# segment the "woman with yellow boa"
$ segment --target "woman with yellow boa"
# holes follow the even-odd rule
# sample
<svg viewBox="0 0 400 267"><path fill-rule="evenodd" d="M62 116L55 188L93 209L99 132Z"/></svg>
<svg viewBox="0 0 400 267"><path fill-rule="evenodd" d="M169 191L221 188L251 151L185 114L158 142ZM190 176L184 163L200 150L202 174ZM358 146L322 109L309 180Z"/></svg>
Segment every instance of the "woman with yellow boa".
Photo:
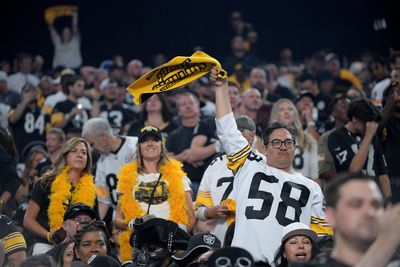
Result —
<svg viewBox="0 0 400 267"><path fill-rule="evenodd" d="M33 236L34 245L33 254L44 253L51 248L51 236L63 226L64 215L68 206L80 202L94 208L96 202L96 195L93 177L90 173L91 162L90 145L82 138L75 137L70 139L64 144L58 157L54 163L53 168L44 174L34 185L25 215L24 220L24 226Z"/></svg>
<svg viewBox="0 0 400 267"><path fill-rule="evenodd" d="M133 258L131 248L129 244L129 239L132 233L130 225L134 219L149 214L168 220L172 220L188 231L191 231L196 221L194 213L190 184L185 174L182 169L182 164L178 161L169 159L166 154L160 131L156 128L151 126L147 126L141 129L139 136L136 160L123 166L118 177L117 191L121 194L118 203L115 220L115 226L124 231L119 235L120 251L120 260L124 262Z"/></svg>

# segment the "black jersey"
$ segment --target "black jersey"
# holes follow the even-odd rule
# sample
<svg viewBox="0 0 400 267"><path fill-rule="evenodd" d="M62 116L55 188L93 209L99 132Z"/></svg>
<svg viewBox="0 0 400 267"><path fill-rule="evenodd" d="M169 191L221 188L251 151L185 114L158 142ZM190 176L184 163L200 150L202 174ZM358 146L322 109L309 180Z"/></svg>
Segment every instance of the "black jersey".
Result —
<svg viewBox="0 0 400 267"><path fill-rule="evenodd" d="M35 141L45 141L46 130L50 127L50 116L46 114L37 106L33 108L27 106L25 110L18 121L14 124L10 124L17 150L20 156L20 158L23 157L22 152L27 145ZM10 114L15 111L11 110Z"/></svg>
<svg viewBox="0 0 400 267"><path fill-rule="evenodd" d="M77 106L77 103L71 101L71 100L67 99L67 100L57 103L54 108L52 112L52 115L51 120L53 124L55 123L63 120L65 115L71 112L73 108ZM90 111L88 110L83 109L81 113L76 115L72 118L69 121L63 129L66 134L70 130L76 128L82 128L84 123L89 119L89 117Z"/></svg>
<svg viewBox="0 0 400 267"><path fill-rule="evenodd" d="M348 171L350 167L351 162L356 153L358 152L360 144L362 140L362 136L358 134L354 134L349 132L345 127L341 127L331 133L328 139L328 147L331 154L334 160L335 164L336 171L339 172ZM369 149L368 153L368 157L362 169L363 173L373 176L378 176L383 174L387 174L386 162L383 155L381 146L379 142L379 139L375 136Z"/></svg>
<svg viewBox="0 0 400 267"><path fill-rule="evenodd" d="M115 104L110 108L109 109L105 103L101 103L100 106L100 117L104 118L105 119L110 123L111 127L117 131L117 133L121 133L121 129L128 123L135 120L136 119L136 115L133 111L126 108L119 104Z"/></svg>
<svg viewBox="0 0 400 267"><path fill-rule="evenodd" d="M0 239L4 244L4 252L6 257L8 257L13 254L20 251L26 251L27 247L25 240L22 234L19 232L14 224L11 219L4 215L0 215ZM7 258L5 262L6 264L7 262Z"/></svg>

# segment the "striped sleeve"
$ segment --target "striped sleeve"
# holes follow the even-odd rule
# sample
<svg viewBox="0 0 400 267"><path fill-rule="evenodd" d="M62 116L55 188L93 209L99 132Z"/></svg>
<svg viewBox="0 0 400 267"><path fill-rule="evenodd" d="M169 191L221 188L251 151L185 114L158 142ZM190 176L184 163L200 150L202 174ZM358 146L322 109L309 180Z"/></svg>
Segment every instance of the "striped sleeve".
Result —
<svg viewBox="0 0 400 267"><path fill-rule="evenodd" d="M228 162L227 164L229 169L234 173L238 172L245 162L248 156L251 151L251 146L238 130L233 114L234 113L229 113L221 118L216 120L216 123L218 136L222 143L225 151L227 155Z"/></svg>
<svg viewBox="0 0 400 267"><path fill-rule="evenodd" d="M319 235L333 235L333 230L332 228L326 219L325 213L324 210L324 197L322 192L320 186L315 184L314 190L316 191L315 198L314 196L311 214L310 227L313 230Z"/></svg>
<svg viewBox="0 0 400 267"><path fill-rule="evenodd" d="M27 247L26 242L22 234L18 232L12 232L2 239L4 243L4 249L6 256L10 256L12 254L16 252L22 251L26 251Z"/></svg>
<svg viewBox="0 0 400 267"><path fill-rule="evenodd" d="M333 235L333 230L330 225L327 221L326 219L323 219L311 216L310 228L314 231L319 235Z"/></svg>

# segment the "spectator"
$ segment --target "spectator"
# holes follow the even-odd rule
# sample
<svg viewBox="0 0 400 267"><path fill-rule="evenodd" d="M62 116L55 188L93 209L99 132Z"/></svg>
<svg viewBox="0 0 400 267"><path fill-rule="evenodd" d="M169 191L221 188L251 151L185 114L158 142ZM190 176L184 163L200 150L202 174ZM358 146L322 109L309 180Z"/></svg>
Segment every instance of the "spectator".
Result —
<svg viewBox="0 0 400 267"><path fill-rule="evenodd" d="M12 135L4 128L0 128L0 167L2 175L0 175L0 211L4 214L4 208L6 204L16 193L21 183L16 170L16 166L18 159L18 155Z"/></svg>
<svg viewBox="0 0 400 267"><path fill-rule="evenodd" d="M100 86L101 93L103 97L103 101L99 102L100 108L100 117L108 121L115 132L121 134L126 132L126 129L130 122L136 120L136 115L134 112L118 102L118 91L122 90L117 83L112 81L111 78L103 80Z"/></svg>
<svg viewBox="0 0 400 267"><path fill-rule="evenodd" d="M297 110L293 103L288 99L281 99L273 105L271 112L271 116L269 120L271 124L272 123L277 121L284 124L294 128L296 135L296 147L293 162L293 168L298 171L303 175L311 179L318 179L318 167L316 164L318 155L317 150L317 143L313 137L309 134L303 130Z"/></svg>
<svg viewBox="0 0 400 267"><path fill-rule="evenodd" d="M19 266L26 258L26 252L27 248L25 240L23 235L19 232L11 219L4 215L0 215L0 241L3 242L4 248L5 257L4 266Z"/></svg>
<svg viewBox="0 0 400 267"><path fill-rule="evenodd" d="M8 87L12 90L19 94L21 94L22 89L27 83L31 84L35 87L39 85L39 79L35 75L31 74L32 68L32 56L29 54L19 54L17 57L18 72L9 76L8 81Z"/></svg>
<svg viewBox="0 0 400 267"><path fill-rule="evenodd" d="M306 92L311 93L314 97L314 103L317 110L317 117L316 121L318 128L323 128L318 132L322 133L325 132L326 127L324 126L329 118L329 105L332 100L332 96L326 94L321 91L316 77L314 74L305 73L299 77L298 82L299 80L299 92Z"/></svg>
<svg viewBox="0 0 400 267"><path fill-rule="evenodd" d="M179 224L188 231L191 231L195 223L196 219L194 214L190 184L190 182L183 171L181 163L175 160L169 159L166 154L165 147L162 141L161 132L156 128L152 126L147 126L142 129L138 139L136 160L123 166L118 177L117 191L121 194L118 203L115 220L115 227L126 231L120 235L120 246L121 244L120 256L124 261L130 259L130 247L126 245L131 234L131 230L127 229L128 223L146 214L151 214L159 218L171 220Z"/></svg>
<svg viewBox="0 0 400 267"><path fill-rule="evenodd" d="M38 88L30 84L26 84L22 90L21 101L16 108L11 110L9 114L9 122L12 131L15 137L17 150L21 160L24 160L22 153L31 143L39 141L45 142L46 131L50 125L50 120L49 116L43 113L38 105L39 92Z"/></svg>
<svg viewBox="0 0 400 267"><path fill-rule="evenodd" d="M232 38L231 43L231 52L232 54L228 56L224 59L223 64L224 68L228 73L230 75L234 72L235 66L235 65L240 64L243 66L255 66L257 63L258 59L256 58L252 55L247 52L245 40L242 36L238 35L237 35Z"/></svg>
<svg viewBox="0 0 400 267"><path fill-rule="evenodd" d="M172 113L170 109L169 104L166 98L163 94L155 94L142 104L142 106L139 121L134 122L130 127L128 131L128 136L138 136L140 133L140 129L147 125L153 125L159 129L160 129L163 138L163 142L166 142L167 138L171 132L172 132L179 127L176 124L172 119Z"/></svg>
<svg viewBox="0 0 400 267"><path fill-rule="evenodd" d="M64 101L57 103L54 107L52 112L51 121L54 126L62 129L67 134L69 130L75 127L78 128L82 128L83 124L89 119L90 109L85 109L82 104L77 101L83 96L84 86L84 82L81 76L73 76L65 82L68 89L68 98Z"/></svg>
<svg viewBox="0 0 400 267"><path fill-rule="evenodd" d="M240 100L240 91L241 91L239 87L236 83L232 82L228 82L229 96L230 103L233 111L236 115L235 111L239 104Z"/></svg>
<svg viewBox="0 0 400 267"><path fill-rule="evenodd" d="M74 257L74 248L75 242L71 240L66 242L65 242L58 246L55 254L53 258L57 267L70 267ZM45 254L49 255L48 253Z"/></svg>
<svg viewBox="0 0 400 267"><path fill-rule="evenodd" d="M226 266L224 265L231 266L246 266L250 267L257 266L270 266L258 263L260 265L254 265L254 260L251 254L245 249L237 247L226 247L215 250L209 257L207 261L207 266L211 267Z"/></svg>
<svg viewBox="0 0 400 267"><path fill-rule="evenodd" d="M330 71L335 80L334 91L334 93L346 93L352 86L358 90L362 90L362 85L361 83L355 75L348 70L343 68L341 68L341 64L338 56L332 53L325 56L326 64L325 62L326 69Z"/></svg>
<svg viewBox="0 0 400 267"><path fill-rule="evenodd" d="M235 175L233 187L233 196L237 204L236 211L235 232L231 246L246 247L252 254L256 261L268 263L273 261L274 253L280 244L280 236L275 234L281 231L285 225L298 221L302 222L317 230L319 234L332 233L331 229L325 224L323 208L323 197L320 187L316 183L293 171L293 162L295 150L295 136L293 130L287 126L278 122L271 125L263 135L263 139L265 147L265 153L268 163L260 157L252 157L251 147L237 130L229 102L226 79L217 78L217 71L214 67L211 71L210 79L215 86L216 92L217 131L228 157L228 166ZM290 198L297 211L295 215L289 216L286 212L288 207L284 204L278 204L280 197ZM291 197L292 186L299 192L296 198ZM265 182L261 190L258 188L262 181ZM268 246L264 243L268 239ZM284 188L284 193L279 192ZM268 224L267 228L262 226ZM260 201L255 202L256 198Z"/></svg>
<svg viewBox="0 0 400 267"><path fill-rule="evenodd" d="M341 96L334 98L330 105L331 117L333 117L335 125L334 128L322 134L318 142L318 163L319 177L321 180L321 182L327 182L335 178L336 172L334 160L331 153L328 148L328 140L331 133L336 130L344 126L348 121L347 112L350 101L346 96Z"/></svg>
<svg viewBox="0 0 400 267"><path fill-rule="evenodd" d="M256 89L252 88L248 88L242 94L239 106L236 109L236 115L245 115L249 117L254 120L256 119L258 109L259 109L262 103L261 95L259 91Z"/></svg>
<svg viewBox="0 0 400 267"><path fill-rule="evenodd" d="M200 120L200 112L199 101L194 94L187 92L180 94L177 102L178 106L178 115L181 120L182 125L171 133L167 138L166 145L169 155L180 161L184 164L183 169L187 174L192 183L192 189L195 196L203 174L207 164L204 162L212 160L210 156L216 152L217 146L215 143L211 143L214 134L208 125L206 120ZM193 145L193 139L198 136L200 136L198 141ZM192 150L192 145L195 150Z"/></svg>
<svg viewBox="0 0 400 267"><path fill-rule="evenodd" d="M82 227L75 236L75 245L74 250L76 258L81 262L88 264L92 256L96 255L109 256L111 252L110 245L108 240L109 238L105 224L97 223L92 223Z"/></svg>
<svg viewBox="0 0 400 267"><path fill-rule="evenodd" d="M253 26L249 23L244 20L241 13L237 11L231 13L230 20L231 27L234 34L235 35L239 35L245 38L247 37L249 33L253 31Z"/></svg>
<svg viewBox="0 0 400 267"><path fill-rule="evenodd" d="M52 42L54 47L53 68L60 66L73 69L78 69L82 64L82 58L80 48L81 38L78 26L78 9L79 8L75 7L75 12L72 16L72 28L68 27L63 28L61 35L59 34L53 24L51 23L48 24L49 29Z"/></svg>
<svg viewBox="0 0 400 267"><path fill-rule="evenodd" d="M390 84L389 70L387 64L383 58L375 58L374 60L370 62L369 67L370 71L372 74L374 79L371 85L372 86L372 90L370 95L370 99L373 101L374 105L381 107L383 97L383 93L384 91Z"/></svg>
<svg viewBox="0 0 400 267"><path fill-rule="evenodd" d="M334 159L336 171L341 172L346 171L357 172L361 171L372 176L376 176L385 199L389 199L392 195L390 185L390 181L387 172L387 168L379 141L376 133L381 116L378 110L366 99L363 98L353 99L349 105L347 115L349 119L345 126L338 129L331 133L328 139L328 148Z"/></svg>
<svg viewBox="0 0 400 267"><path fill-rule="evenodd" d="M49 256L45 254L41 254L39 255L35 255L28 258L21 264L21 267L56 267L54 260Z"/></svg>
<svg viewBox="0 0 400 267"><path fill-rule="evenodd" d="M95 180L96 188L99 204L100 219L103 221L110 207L114 219L114 213L117 206L118 195L116 189L118 181L117 175L119 174L121 167L133 160L135 156L137 145L137 137L120 136L115 134L114 133L108 121L102 118L92 118L84 126L82 133L82 137L89 142L94 151L101 155L97 162Z"/></svg>
<svg viewBox="0 0 400 267"><path fill-rule="evenodd" d="M335 230L335 242L333 250L331 254L317 260L315 264L302 266L378 266L383 266L388 262L381 260L382 256L388 256L392 254L381 253L375 248L376 254L375 258L371 257L369 261L361 263L368 249L373 243L378 236L380 227L380 220L383 215L383 204L384 200L380 190L373 177L364 175L360 173L344 173L330 182L325 189L326 201L326 209L327 217L330 223ZM393 239L383 241L391 246ZM390 222L383 221L385 225ZM393 250L398 246L395 245Z"/></svg>
<svg viewBox="0 0 400 267"><path fill-rule="evenodd" d="M8 77L6 73L2 71L0 71L0 102L12 108L15 108L20 101L20 95L16 92L12 90L9 89L8 84ZM7 117L6 114L5 117Z"/></svg>
<svg viewBox="0 0 400 267"><path fill-rule="evenodd" d="M91 173L90 175L91 161L90 146L83 138L70 138L63 146L59 156L54 164L54 168L43 175L34 186L30 194L30 198L24 219L24 227L32 234L35 243L32 249L34 255L46 252L51 248L51 236L62 227L63 217L65 213L65 205L69 206L76 203L81 202L97 210L95 187Z"/></svg>
<svg viewBox="0 0 400 267"><path fill-rule="evenodd" d="M235 206L232 208L227 201L232 201L233 199L232 193L234 176L231 171L227 166L228 159L226 153L214 159L207 168L202 178L196 200L196 216L199 220L198 225L204 224L206 220L211 224L210 232L218 237L219 240L225 240L225 234L230 223L234 220ZM250 144L254 145L255 138L256 126L253 120L246 116L239 116L235 118L238 129L249 143ZM254 147L253 149L254 157L259 156L264 157Z"/></svg>
<svg viewBox="0 0 400 267"><path fill-rule="evenodd" d="M306 262L310 261L313 255L316 251L317 234L307 226L304 223L294 222L284 227L282 234L282 242L274 261L275 266L280 267L287 267L296 262Z"/></svg>
<svg viewBox="0 0 400 267"><path fill-rule="evenodd" d="M315 98L313 94L307 91L302 91L299 95L297 101L295 102L297 111L299 115L300 123L303 129L311 136L318 141L320 136L318 130L323 131L324 126L317 121L318 115L318 109L314 107L315 103ZM318 122L318 127L317 125Z"/></svg>
<svg viewBox="0 0 400 267"><path fill-rule="evenodd" d="M384 91L383 98L383 103L382 120L379 125L378 132L380 137L384 155L387 163L388 173L390 175L392 188L393 200L396 203L400 201L400 165L397 160L400 152L399 134L400 124L400 87L399 82L393 81L389 87Z"/></svg>
<svg viewBox="0 0 400 267"><path fill-rule="evenodd" d="M127 74L126 80L126 84L130 84L132 83L141 77L141 69L143 68L143 64L141 60L137 59L134 59L130 61L129 62L127 65L126 75Z"/></svg>
<svg viewBox="0 0 400 267"><path fill-rule="evenodd" d="M61 129L57 128L51 128L46 134L46 144L49 155L49 159L51 163L54 163L60 152L63 144L64 143L66 138L64 133Z"/></svg>

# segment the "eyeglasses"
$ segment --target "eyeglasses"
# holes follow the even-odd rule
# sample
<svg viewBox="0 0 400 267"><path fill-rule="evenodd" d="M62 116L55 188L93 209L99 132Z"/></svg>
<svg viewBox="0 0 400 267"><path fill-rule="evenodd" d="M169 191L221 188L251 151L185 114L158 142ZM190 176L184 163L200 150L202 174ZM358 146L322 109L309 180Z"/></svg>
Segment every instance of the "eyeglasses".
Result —
<svg viewBox="0 0 400 267"><path fill-rule="evenodd" d="M293 148L295 145L295 140L289 139L283 140L275 139L270 142L273 148L278 149L280 149L282 146L282 144L285 144L285 147L288 148Z"/></svg>

